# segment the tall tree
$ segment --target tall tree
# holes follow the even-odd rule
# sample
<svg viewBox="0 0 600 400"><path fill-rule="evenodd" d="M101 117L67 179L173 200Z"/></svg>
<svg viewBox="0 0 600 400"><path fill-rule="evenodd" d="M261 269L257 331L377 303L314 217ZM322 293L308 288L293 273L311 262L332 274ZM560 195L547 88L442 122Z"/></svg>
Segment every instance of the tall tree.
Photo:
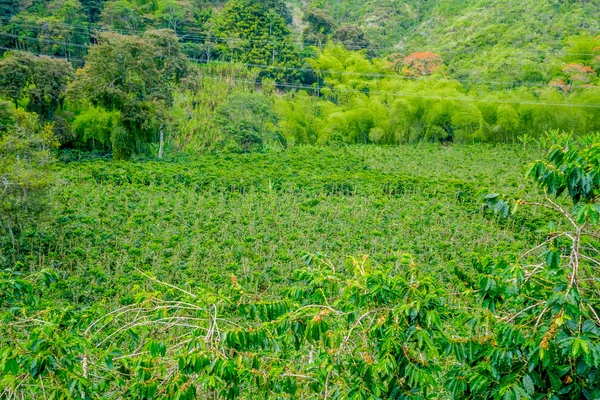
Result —
<svg viewBox="0 0 600 400"><path fill-rule="evenodd" d="M247 0L231 0L218 18L215 31L220 40L219 50L222 57L228 60L243 63L259 65L264 69L260 77L274 78L278 81L298 81L300 76L297 68L301 66L299 59L299 54L295 46L290 29L286 25L284 18L274 10L266 7L266 2Z"/></svg>
<svg viewBox="0 0 600 400"><path fill-rule="evenodd" d="M53 120L56 110L62 106L68 84L74 75L74 71L70 63L65 60L43 56L33 58L31 73L31 81L32 85L28 93L29 97L28 110L37 113L43 121L48 120Z"/></svg>
<svg viewBox="0 0 600 400"><path fill-rule="evenodd" d="M306 45L315 45L320 46L324 44L330 35L332 35L336 28L335 22L329 13L325 10L317 8L311 8L306 11L304 15L303 20L307 25L303 32L303 39Z"/></svg>
<svg viewBox="0 0 600 400"><path fill-rule="evenodd" d="M414 76L429 76L441 70L443 66L443 61L440 55L427 51L423 52L416 52L411 54L404 59L404 63L405 67L404 71L407 75Z"/></svg>
<svg viewBox="0 0 600 400"><path fill-rule="evenodd" d="M186 63L176 36L171 30L149 31L142 36L125 36L112 33L104 34L99 38L98 44L91 47L85 67L79 71L72 93L75 98L88 101L95 105L111 111L119 111L121 115L121 125L114 128L112 140L113 156L118 159L126 159L130 157L137 143L146 141L153 128L160 128L159 114L172 105L174 86L186 72Z"/></svg>
<svg viewBox="0 0 600 400"><path fill-rule="evenodd" d="M32 57L24 53L14 52L9 54L0 60L0 94L12 100L16 108L18 108L18 101L23 97L25 90L31 79L31 67Z"/></svg>

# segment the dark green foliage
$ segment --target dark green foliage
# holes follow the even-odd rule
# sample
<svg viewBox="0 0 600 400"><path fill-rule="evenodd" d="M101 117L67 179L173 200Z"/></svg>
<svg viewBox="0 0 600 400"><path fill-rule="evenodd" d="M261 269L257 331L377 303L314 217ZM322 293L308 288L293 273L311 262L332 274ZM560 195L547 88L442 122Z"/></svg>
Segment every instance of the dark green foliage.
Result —
<svg viewBox="0 0 600 400"><path fill-rule="evenodd" d="M221 38L217 48L223 59L229 61L264 66L261 73L261 77L269 77L281 82L298 82L300 75L296 69L302 65L299 59L299 53L294 44L292 35L283 17L261 1L241 0L234 0L229 2L217 19L215 31L217 37ZM290 67L286 70L277 67Z"/></svg>
<svg viewBox="0 0 600 400"><path fill-rule="evenodd" d="M135 150L134 144L135 142L135 138L131 132L125 127L121 125L117 125L113 127L110 138L112 146L112 152L114 160L128 160L133 154Z"/></svg>
<svg viewBox="0 0 600 400"><path fill-rule="evenodd" d="M0 59L0 91L4 97L11 99L14 103L16 108L18 106L18 101L23 97L25 89L30 81L31 79L31 68L29 58L22 53L15 53Z"/></svg>
<svg viewBox="0 0 600 400"><path fill-rule="evenodd" d="M110 34L102 36L100 43L91 49L86 66L81 70L72 92L76 100L104 108L109 111L120 111L122 126L112 133L111 138L118 140L118 144L112 140L113 150L118 160L130 157L139 142L146 142L151 130L161 123L157 121L172 103L174 86L186 72L186 66L176 37L172 32L164 31L150 31L139 37Z"/></svg>
<svg viewBox="0 0 600 400"><path fill-rule="evenodd" d="M216 111L216 122L220 127L225 136L226 140L231 140L235 142L241 152L245 152L262 149L266 141L273 138L274 134L274 128L277 121L275 113L268 99L263 95L256 93L239 93L233 92L228 98Z"/></svg>
<svg viewBox="0 0 600 400"><path fill-rule="evenodd" d="M0 18L8 18L18 13L22 10L22 3L18 0L0 0Z"/></svg>
<svg viewBox="0 0 600 400"><path fill-rule="evenodd" d="M88 22L92 23L96 23L99 21L101 13L105 5L106 1L104 0L80 0L80 1Z"/></svg>
<svg viewBox="0 0 600 400"><path fill-rule="evenodd" d="M367 39L361 29L353 25L342 25L334 31L332 38L334 41L342 43L348 50L365 50L367 54L372 56L375 55L375 49L373 49L374 45Z"/></svg>
<svg viewBox="0 0 600 400"><path fill-rule="evenodd" d="M34 58L31 63L31 87L28 93L29 101L27 105L28 110L37 113L43 121L49 120L50 121L54 120L54 116L57 109L62 106L68 84L73 77L74 71L71 65L67 61L43 56Z"/></svg>
<svg viewBox="0 0 600 400"><path fill-rule="evenodd" d="M330 14L325 10L317 8L311 8L305 11L303 18L307 25L303 32L303 39L306 45L320 46L326 43L326 42L336 29L336 24Z"/></svg>
<svg viewBox="0 0 600 400"><path fill-rule="evenodd" d="M5 133L6 133L8 129L14 125L14 113L13 115L11 104L7 102L0 101L0 136Z"/></svg>
<svg viewBox="0 0 600 400"><path fill-rule="evenodd" d="M18 109L18 101L27 93L28 100L27 105L28 110L37 113L44 121L48 120L53 121L56 110L62 106L67 86L74 74L73 68L67 61L43 56L38 57L22 52L12 52L0 60L0 92L8 98L12 99Z"/></svg>

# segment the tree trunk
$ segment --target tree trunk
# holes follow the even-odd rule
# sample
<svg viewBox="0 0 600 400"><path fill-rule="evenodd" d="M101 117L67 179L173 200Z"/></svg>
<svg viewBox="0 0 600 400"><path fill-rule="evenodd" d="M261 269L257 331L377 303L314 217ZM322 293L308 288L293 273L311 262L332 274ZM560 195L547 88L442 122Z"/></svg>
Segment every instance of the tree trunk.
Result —
<svg viewBox="0 0 600 400"><path fill-rule="evenodd" d="M160 160L163 156L164 150L164 137L163 126L161 125L159 132L159 146L158 157Z"/></svg>

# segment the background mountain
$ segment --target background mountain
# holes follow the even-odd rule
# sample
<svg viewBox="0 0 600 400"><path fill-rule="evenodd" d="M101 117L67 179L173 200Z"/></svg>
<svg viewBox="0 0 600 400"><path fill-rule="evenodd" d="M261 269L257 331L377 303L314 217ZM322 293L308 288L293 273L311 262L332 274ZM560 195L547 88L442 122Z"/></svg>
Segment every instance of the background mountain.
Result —
<svg viewBox="0 0 600 400"><path fill-rule="evenodd" d="M429 50L441 54L449 67L449 72L456 77L486 80L499 80L504 82L545 81L563 65L564 52L570 53L569 61L585 61L593 58L594 44L592 38L600 32L600 1L526 0L521 1L459 0L430 1L422 0L403 1L395 0L344 1L328 0L318 0L300 4L304 15L311 14L316 10L323 11L337 26L352 25L364 32L369 47L378 48L379 54L399 53L405 56L415 51Z"/></svg>

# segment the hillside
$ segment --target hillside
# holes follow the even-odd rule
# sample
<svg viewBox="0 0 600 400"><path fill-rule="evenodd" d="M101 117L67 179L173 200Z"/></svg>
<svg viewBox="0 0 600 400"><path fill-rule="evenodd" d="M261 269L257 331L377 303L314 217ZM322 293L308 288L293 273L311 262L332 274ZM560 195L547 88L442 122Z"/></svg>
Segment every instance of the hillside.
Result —
<svg viewBox="0 0 600 400"><path fill-rule="evenodd" d="M354 24L364 31L372 46L379 48L382 54L397 52L406 55L414 51L430 50L441 54L449 67L449 72L454 76L471 80L518 82L544 82L562 66L565 53L575 53L571 60L592 59L593 45L575 47L569 44L576 37L594 37L600 32L600 3L596 1L568 1L548 0L500 1L480 0L458 1L454 0L436 1L391 1L375 0L365 1L351 0L347 1L313 1L305 4L305 10L316 8L327 10L337 24Z"/></svg>

